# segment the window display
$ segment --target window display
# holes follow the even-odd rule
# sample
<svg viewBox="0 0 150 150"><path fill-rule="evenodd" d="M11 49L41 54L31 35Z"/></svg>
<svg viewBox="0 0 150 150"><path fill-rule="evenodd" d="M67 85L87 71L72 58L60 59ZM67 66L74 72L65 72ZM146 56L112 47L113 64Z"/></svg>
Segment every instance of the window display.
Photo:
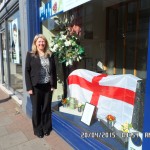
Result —
<svg viewBox="0 0 150 150"><path fill-rule="evenodd" d="M148 34L149 16L148 12L150 8L144 5L144 3L139 1L129 1L123 0L121 3L117 1L106 2L104 1L94 0L66 12L66 13L56 16L59 18L65 18L66 16L75 14L75 20L80 20L79 23L81 26L81 36L80 43L83 47L85 51L85 57L77 63L76 70L72 69L72 63L67 63L68 76L63 81L62 72L65 71L61 68L58 74L59 83L64 87L67 80L67 96L64 97L64 93L58 94L60 99L53 101L53 110L56 115L64 121L64 126L65 130L69 126L73 131L69 130L70 134L73 132L78 135L79 140L86 141L87 147L94 142L95 149L99 144L108 149L114 149L119 148L123 150L132 149L136 149L136 139L138 139L138 149L141 150L142 146L141 142L143 139L142 135L143 127L144 107L146 68L148 45ZM89 124L88 119L88 115L82 120L86 103L92 104L96 107L96 111L94 111L94 120ZM42 22L43 35L48 33L44 31L47 31L51 33L54 38L59 31L58 28L53 28L53 30L49 30L48 25L48 19ZM95 69L99 61L103 69L102 73L100 74L100 70ZM91 30L92 36L87 36L87 29ZM150 3L146 0L144 0L145 4ZM64 53L61 56L66 59ZM79 16L77 12L81 12ZM87 10L90 10L89 14ZM79 147L83 147L80 144Z"/></svg>

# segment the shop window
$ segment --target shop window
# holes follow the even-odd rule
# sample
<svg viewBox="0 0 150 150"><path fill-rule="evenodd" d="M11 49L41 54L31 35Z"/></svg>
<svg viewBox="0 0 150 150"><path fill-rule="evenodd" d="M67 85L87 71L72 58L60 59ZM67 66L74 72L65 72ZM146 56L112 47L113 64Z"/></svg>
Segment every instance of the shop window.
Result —
<svg viewBox="0 0 150 150"><path fill-rule="evenodd" d="M16 13L9 18L8 19L8 44L9 50L10 68L10 86L14 91L19 93L22 94L23 90L23 84L22 67L22 57L21 53L20 36L20 20L19 11L16 12Z"/></svg>
<svg viewBox="0 0 150 150"><path fill-rule="evenodd" d="M143 10L139 11L141 6L139 1L132 1L128 3L122 3L122 5L114 5L111 7L107 7L107 19L106 23L108 27L107 30L106 35L107 47L106 51L107 53L106 58L106 62L107 70L108 74L134 74L134 75L144 79L146 78L146 63L148 46L147 42L148 38L148 31L149 17L146 12L147 12L147 10Z"/></svg>
<svg viewBox="0 0 150 150"><path fill-rule="evenodd" d="M80 83L77 78L75 81L76 86L68 89L68 95L64 98L62 91L64 84L58 84L58 91L55 93L52 107L55 115L64 121L60 126L65 129L64 134L66 139L69 140L66 134L69 130L71 135L74 131L74 135L82 141L82 137L86 141L87 147L94 142L92 146L98 143L102 143L102 146L106 145L106 148L127 150L131 143L134 139L131 136L130 132L136 132L141 137L143 126L144 95L145 95L146 62L146 58L148 49L148 35L149 13L149 6L144 7L144 3L137 0L130 1L122 0L121 3L117 1L94 0L89 3L82 5L67 12L67 14L76 16L74 23L78 23L81 27L82 33L81 43L85 49L85 53L86 55L82 61L78 63L78 68L83 69L87 69L88 74L85 76L79 71L80 77L82 81L81 86L76 84ZM137 82L134 87L134 92L129 91L120 87L118 95L120 94L124 100L123 93L133 94L133 99L132 103L128 103L122 101L119 104L113 103L115 98L105 96L109 93L112 97L111 92L116 90L115 85L120 85L122 80L129 81L121 85L124 86L129 87L130 81L122 78L118 79L112 79L112 86L106 87L106 82L109 83L106 78L105 82L100 81L103 77L107 76L115 77L112 75L119 75L122 77L123 73L127 77L129 73ZM100 88L96 85L100 83L102 88L98 94L96 92L96 100L99 104L100 100L105 101L105 105L96 104L96 113L100 112L100 109L107 108L107 112L103 116L99 114L92 123L88 126L81 121L82 114L86 103L87 102L91 103L92 96L90 96ZM49 31L48 25L49 19L42 22L42 32L49 39L58 32L55 30ZM87 81L86 84L83 78L89 77L92 73L89 71L93 71L96 76L95 80L89 79L93 81L93 86ZM61 64L57 64L58 72L58 83L63 80L62 77L62 68ZM91 89L90 94L85 94L87 90ZM74 97L70 97L70 93L74 93ZM126 122L126 118L130 118L130 122ZM62 18L65 13L58 16L58 17ZM118 126L117 120L121 122L120 126ZM64 132L60 129L61 135ZM88 89L88 84L92 86ZM76 145L80 150L80 145ZM87 119L89 112L87 110ZM56 127L59 133L58 125ZM138 79L134 76L140 77ZM79 94L77 91L79 87ZM132 128L135 130L128 130ZM123 92L119 92L123 89ZM141 78L142 80L137 80ZM136 149L135 147L131 149ZM98 81L98 83L94 82Z"/></svg>

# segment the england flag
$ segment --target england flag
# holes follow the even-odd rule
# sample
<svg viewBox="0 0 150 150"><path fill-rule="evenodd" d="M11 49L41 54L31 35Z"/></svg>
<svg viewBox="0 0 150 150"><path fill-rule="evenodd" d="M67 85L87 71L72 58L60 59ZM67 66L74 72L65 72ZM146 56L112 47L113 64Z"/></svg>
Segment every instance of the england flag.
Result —
<svg viewBox="0 0 150 150"><path fill-rule="evenodd" d="M113 75L101 74L84 69L78 69L74 71L68 76L68 97L73 97L75 98L81 103L89 102L97 107L97 117L98 119L102 119L106 121L106 116L111 114L112 115L116 117L116 121L115 126L118 129L120 129L121 125L125 123L126 122L131 123L132 119L134 104L136 91L137 81L142 79L130 74L118 75Z"/></svg>

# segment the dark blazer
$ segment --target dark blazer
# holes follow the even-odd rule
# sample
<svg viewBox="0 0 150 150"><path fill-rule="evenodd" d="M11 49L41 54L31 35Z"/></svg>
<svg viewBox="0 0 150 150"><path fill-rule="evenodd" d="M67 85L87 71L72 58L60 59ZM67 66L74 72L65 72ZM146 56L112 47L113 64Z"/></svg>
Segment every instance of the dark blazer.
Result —
<svg viewBox="0 0 150 150"><path fill-rule="evenodd" d="M27 52L25 67L25 78L27 91L34 89L32 87L37 85L37 84L39 80L39 73L41 65L39 56L34 56L33 53L29 52ZM55 88L56 90L57 86L57 80L56 69L54 57L53 55L48 57L49 59L50 69L49 67L50 73L50 81L51 87Z"/></svg>

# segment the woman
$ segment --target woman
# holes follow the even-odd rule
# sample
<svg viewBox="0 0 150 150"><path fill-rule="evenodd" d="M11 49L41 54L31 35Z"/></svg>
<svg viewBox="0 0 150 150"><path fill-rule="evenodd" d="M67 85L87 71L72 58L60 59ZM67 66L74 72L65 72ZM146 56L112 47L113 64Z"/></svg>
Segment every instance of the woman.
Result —
<svg viewBox="0 0 150 150"><path fill-rule="evenodd" d="M44 35L40 34L35 36L33 42L32 47L32 51L27 53L26 60L25 73L25 77L27 90L30 96L32 104L32 122L33 126L34 134L41 138L45 135L47 136L49 135L51 130L52 130L51 113L51 103L53 90L56 89L57 85L57 80L55 63L54 58L51 52L51 51L48 50L49 46L48 47L48 42Z"/></svg>

